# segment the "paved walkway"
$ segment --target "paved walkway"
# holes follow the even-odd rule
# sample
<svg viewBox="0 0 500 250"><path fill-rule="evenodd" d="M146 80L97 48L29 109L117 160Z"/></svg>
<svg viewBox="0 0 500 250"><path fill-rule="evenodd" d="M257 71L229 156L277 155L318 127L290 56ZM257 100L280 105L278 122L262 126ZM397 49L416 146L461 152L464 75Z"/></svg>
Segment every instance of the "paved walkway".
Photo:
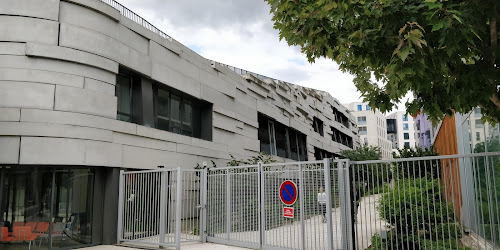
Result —
<svg viewBox="0 0 500 250"><path fill-rule="evenodd" d="M192 250L200 249L207 250L249 250L246 248L236 247L217 244L211 243L186 243L181 246L181 249ZM88 250L121 250L142 249L154 249L156 250L160 248L156 247L140 247L135 248L131 246L104 245L101 245L97 246L85 248L81 248L83 249ZM174 249L176 248L171 248L167 247L163 249Z"/></svg>

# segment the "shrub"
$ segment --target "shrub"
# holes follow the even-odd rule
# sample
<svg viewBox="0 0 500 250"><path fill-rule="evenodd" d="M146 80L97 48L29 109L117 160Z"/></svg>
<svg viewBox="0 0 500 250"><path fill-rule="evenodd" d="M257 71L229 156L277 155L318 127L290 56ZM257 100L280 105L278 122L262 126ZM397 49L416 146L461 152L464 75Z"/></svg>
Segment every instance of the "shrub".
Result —
<svg viewBox="0 0 500 250"><path fill-rule="evenodd" d="M454 218L448 218L447 215L453 216L454 212L452 204L446 202L445 198L442 194L442 188L437 180L428 180L426 177L412 180L403 179L396 182L395 187L388 192L382 195L378 209L382 218L393 226L393 227L398 234L418 235L419 230L430 234L429 229L435 228L439 224L452 222Z"/></svg>
<svg viewBox="0 0 500 250"><path fill-rule="evenodd" d="M396 169L394 169L395 174L401 178L421 178L425 177L434 179L439 177L441 170L441 161L437 160L432 161L426 160L421 160L419 161L414 161L398 162L396 165ZM433 145L429 148L424 150L420 148L408 148L398 149L398 154L394 153L393 154L394 159L401 158L411 158L418 157L437 156L439 155Z"/></svg>

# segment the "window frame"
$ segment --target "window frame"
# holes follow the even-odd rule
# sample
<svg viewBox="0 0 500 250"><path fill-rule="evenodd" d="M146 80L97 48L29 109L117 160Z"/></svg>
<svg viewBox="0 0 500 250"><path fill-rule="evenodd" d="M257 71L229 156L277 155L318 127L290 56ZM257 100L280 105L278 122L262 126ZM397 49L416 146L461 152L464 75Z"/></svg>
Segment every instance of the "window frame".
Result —
<svg viewBox="0 0 500 250"><path fill-rule="evenodd" d="M117 75L117 77L123 77L129 79L130 83L129 92L129 97L130 103L129 107L130 111L130 114L127 114L118 110L118 106L117 109L117 119L121 121L128 122L134 122L135 120L135 116L133 110L134 103L133 92L135 82L133 77L120 72ZM121 88L121 85L117 82L115 88L115 95L117 98L117 103L119 103L119 100L121 96L122 95L118 96L118 88ZM120 116L124 116L129 118L130 120L128 121L120 119Z"/></svg>

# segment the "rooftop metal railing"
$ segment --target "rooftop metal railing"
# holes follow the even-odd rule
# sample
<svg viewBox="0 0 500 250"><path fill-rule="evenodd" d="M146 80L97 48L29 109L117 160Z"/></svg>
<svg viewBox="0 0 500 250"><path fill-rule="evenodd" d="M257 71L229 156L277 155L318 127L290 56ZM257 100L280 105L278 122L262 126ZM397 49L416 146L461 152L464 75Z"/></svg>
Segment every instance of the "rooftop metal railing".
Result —
<svg viewBox="0 0 500 250"><path fill-rule="evenodd" d="M171 41L173 40L170 36L165 33L137 14L116 1L114 0L99 0L102 2L116 9L125 17L141 25L147 29L160 36Z"/></svg>

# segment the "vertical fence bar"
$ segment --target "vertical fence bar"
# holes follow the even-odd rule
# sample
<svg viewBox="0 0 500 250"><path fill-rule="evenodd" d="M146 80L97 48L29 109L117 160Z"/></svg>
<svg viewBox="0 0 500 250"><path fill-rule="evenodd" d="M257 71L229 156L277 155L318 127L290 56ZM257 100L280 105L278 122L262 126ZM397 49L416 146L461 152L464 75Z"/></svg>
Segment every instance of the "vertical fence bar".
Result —
<svg viewBox="0 0 500 250"><path fill-rule="evenodd" d="M330 170L330 164L332 163L332 159L324 159L324 175L326 198L326 211L327 233L327 249L333 249L333 236L332 215L332 203L331 196L332 198L331 191Z"/></svg>
<svg viewBox="0 0 500 250"><path fill-rule="evenodd" d="M177 183L176 189L177 187L176 194L176 206L175 231L175 242L176 250L180 250L181 236L181 227L182 207L182 169L179 167L177 170Z"/></svg>
<svg viewBox="0 0 500 250"><path fill-rule="evenodd" d="M120 243L123 239L123 220L124 200L124 193L125 189L124 182L124 171L120 169L119 178L119 186L118 211L118 215L117 236L117 243Z"/></svg>
<svg viewBox="0 0 500 250"><path fill-rule="evenodd" d="M208 171L205 167L205 169L203 169L201 174L202 178L201 189L201 209L200 228L199 232L200 234L202 243L206 243L207 241L207 197L208 191L207 193L208 187Z"/></svg>
<svg viewBox="0 0 500 250"><path fill-rule="evenodd" d="M303 168L302 164L299 164L299 188L300 212L301 230L301 234L302 244L301 249L306 249L306 241L305 232L304 203L304 190L303 180L304 182L303 173Z"/></svg>
<svg viewBox="0 0 500 250"><path fill-rule="evenodd" d="M265 244L265 223L266 217L264 201L264 175L263 166L262 162L258 162L258 176L259 180L258 184L259 190L259 198L258 200L260 213L259 211L259 229L260 233L259 234L259 238L260 248L262 249Z"/></svg>
<svg viewBox="0 0 500 250"><path fill-rule="evenodd" d="M165 222L166 220L165 216L166 212L166 195L167 182L166 184L167 174L169 172L163 171L160 174L160 194L159 207L160 205L159 212L159 241L160 245L165 243L165 239L166 229L165 230L166 224ZM168 218L168 213L167 216Z"/></svg>
<svg viewBox="0 0 500 250"><path fill-rule="evenodd" d="M226 180L226 226L227 240L230 240L231 224L231 184L230 169L227 169Z"/></svg>

